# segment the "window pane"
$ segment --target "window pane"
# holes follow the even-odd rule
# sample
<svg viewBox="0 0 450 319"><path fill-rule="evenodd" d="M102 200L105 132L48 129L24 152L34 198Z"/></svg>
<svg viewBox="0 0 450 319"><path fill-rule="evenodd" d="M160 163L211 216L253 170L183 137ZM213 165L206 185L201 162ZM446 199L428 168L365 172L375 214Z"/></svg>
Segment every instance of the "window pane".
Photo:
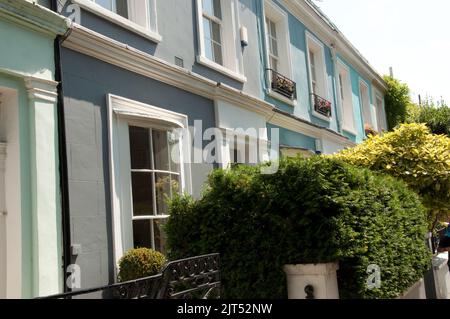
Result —
<svg viewBox="0 0 450 319"><path fill-rule="evenodd" d="M276 25L273 21L270 21L270 33L272 37L276 39L277 38Z"/></svg>
<svg viewBox="0 0 450 319"><path fill-rule="evenodd" d="M270 59L271 69L272 69L277 72L278 70L278 62L275 58L271 57Z"/></svg>
<svg viewBox="0 0 450 319"><path fill-rule="evenodd" d="M315 83L317 81L316 70L314 66L311 67L311 72L312 79Z"/></svg>
<svg viewBox="0 0 450 319"><path fill-rule="evenodd" d="M343 83L342 74L339 74L339 82L340 88L341 100L345 100L344 99Z"/></svg>
<svg viewBox="0 0 450 319"><path fill-rule="evenodd" d="M151 155L149 135L149 129L144 128L140 127L130 126L129 129L130 149L131 157L131 169L151 169L151 160L150 155Z"/></svg>
<svg viewBox="0 0 450 319"><path fill-rule="evenodd" d="M212 40L217 43L219 44L223 43L221 41L221 34L220 25L214 22L211 22L212 26Z"/></svg>
<svg viewBox="0 0 450 319"><path fill-rule="evenodd" d="M180 164L181 158L180 149L180 145L178 136L172 132L168 132L168 138L170 150L170 169L168 169L172 172L180 172Z"/></svg>
<svg viewBox="0 0 450 319"><path fill-rule="evenodd" d="M182 190L181 189L180 177L179 175L171 174L171 182L172 192L172 196L177 193L181 193Z"/></svg>
<svg viewBox="0 0 450 319"><path fill-rule="evenodd" d="M163 229L163 228L166 223L166 219L157 219L153 221L154 225L154 236L155 250L156 250L164 254L165 253L167 252L166 249L167 236Z"/></svg>
<svg viewBox="0 0 450 319"><path fill-rule="evenodd" d="M168 210L167 201L171 196L171 180L169 174L157 173L156 176L156 180L155 187L156 193L157 215L168 215Z"/></svg>
<svg viewBox="0 0 450 319"><path fill-rule="evenodd" d="M315 65L315 57L313 52L311 50L309 53L310 63L313 68Z"/></svg>
<svg viewBox="0 0 450 319"><path fill-rule="evenodd" d="M107 9L111 11L113 11L112 1L114 0L94 0L94 2Z"/></svg>
<svg viewBox="0 0 450 319"><path fill-rule="evenodd" d="M153 145L154 155L154 170L160 170L169 171L169 157L168 140L166 131L152 130Z"/></svg>
<svg viewBox="0 0 450 319"><path fill-rule="evenodd" d="M133 223L133 235L134 247L137 248L152 248L151 239L152 235L151 228L151 220L134 220Z"/></svg>
<svg viewBox="0 0 450 319"><path fill-rule="evenodd" d="M215 43L213 43L214 53L214 61L217 63L222 65L223 63L222 53L222 49L221 46Z"/></svg>
<svg viewBox="0 0 450 319"><path fill-rule="evenodd" d="M152 173L132 172L132 186L133 208L133 216L153 215L153 200L152 181L153 183Z"/></svg>
<svg viewBox="0 0 450 319"><path fill-rule="evenodd" d="M220 0L202 0L203 6L203 11L207 13L208 15L213 16L214 16L220 19L222 18L221 9Z"/></svg>
<svg viewBox="0 0 450 319"><path fill-rule="evenodd" d="M115 0L116 2L116 13L122 16L123 17L128 19L128 5L127 0ZM133 0L135 1L137 0Z"/></svg>
<svg viewBox="0 0 450 319"><path fill-rule="evenodd" d="M278 57L279 56L278 51L278 47L276 39L272 39L271 42L271 46L272 50L271 52L273 55Z"/></svg>
<svg viewBox="0 0 450 319"><path fill-rule="evenodd" d="M214 56L212 46L211 39L212 37L210 23L209 19L203 18L204 39L205 49L205 56L209 59L213 61L214 60Z"/></svg>

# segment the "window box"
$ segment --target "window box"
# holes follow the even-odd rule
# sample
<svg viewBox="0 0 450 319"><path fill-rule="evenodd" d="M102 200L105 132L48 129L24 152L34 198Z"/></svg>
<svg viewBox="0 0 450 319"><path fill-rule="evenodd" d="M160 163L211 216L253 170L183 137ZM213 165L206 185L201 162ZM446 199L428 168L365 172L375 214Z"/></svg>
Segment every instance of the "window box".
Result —
<svg viewBox="0 0 450 319"><path fill-rule="evenodd" d="M295 100L297 96L296 87L296 83L288 78L277 72L271 69L266 69L269 73L271 83L271 87L272 91L276 92L292 100Z"/></svg>
<svg viewBox="0 0 450 319"><path fill-rule="evenodd" d="M332 117L332 111L331 102L321 97L316 94L312 93L313 100L314 104L314 111L319 114L328 118Z"/></svg>

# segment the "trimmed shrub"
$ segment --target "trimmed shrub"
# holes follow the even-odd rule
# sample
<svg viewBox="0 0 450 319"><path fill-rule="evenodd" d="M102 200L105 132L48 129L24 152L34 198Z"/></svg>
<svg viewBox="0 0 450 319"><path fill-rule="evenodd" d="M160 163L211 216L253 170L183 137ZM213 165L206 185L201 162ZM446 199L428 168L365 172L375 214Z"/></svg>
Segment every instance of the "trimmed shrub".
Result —
<svg viewBox="0 0 450 319"><path fill-rule="evenodd" d="M147 277L155 275L159 273L162 269L166 263L166 259L164 255L158 252L151 249L145 248L139 248L137 249L132 249L125 254L119 261L119 271L118 278L120 282L124 282L128 281Z"/></svg>
<svg viewBox="0 0 450 319"><path fill-rule="evenodd" d="M450 137L435 135L423 124L403 124L393 131L381 136L371 136L363 143L353 148L345 150L333 157L343 160L351 164L368 168L375 171L388 174L401 179L407 183L409 187L420 195L424 204L428 210L430 230L438 218L444 218L450 210Z"/></svg>
<svg viewBox="0 0 450 319"><path fill-rule="evenodd" d="M209 183L201 200L195 200L185 196L174 198L170 204L171 215L166 228L171 259L214 252L221 253L222 281L225 298L285 298L287 293L286 280L282 267L286 264L340 262L339 282L341 297L346 298L389 298L397 296L418 280L428 268L430 260L425 243L426 226L424 210L417 195L407 189L404 183L389 177L377 175L365 169L360 169L340 161L321 157L314 157L310 159L294 158L281 159L279 172L272 175L261 175L258 167L239 166L232 170L216 170L209 176ZM381 266L382 288L370 290L367 286L367 268L371 263Z"/></svg>

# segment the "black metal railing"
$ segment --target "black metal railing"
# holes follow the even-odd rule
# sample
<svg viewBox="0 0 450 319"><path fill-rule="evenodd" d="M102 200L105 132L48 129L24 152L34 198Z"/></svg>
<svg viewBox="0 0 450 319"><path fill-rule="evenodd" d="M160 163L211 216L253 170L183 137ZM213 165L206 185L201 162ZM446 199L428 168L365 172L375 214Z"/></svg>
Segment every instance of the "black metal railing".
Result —
<svg viewBox="0 0 450 319"><path fill-rule="evenodd" d="M169 262L165 267L160 274L153 276L136 280L95 288L76 291L68 293L38 298L39 299L67 299L78 298L82 299L86 298L95 299L216 299L220 298L221 285L220 274L220 265L219 254L210 254Z"/></svg>
<svg viewBox="0 0 450 319"><path fill-rule="evenodd" d="M272 69L266 69L266 72L268 72L268 75L271 82L271 88L273 91L278 93L292 100L294 100L297 98L297 94L296 83L290 79L277 72Z"/></svg>
<svg viewBox="0 0 450 319"><path fill-rule="evenodd" d="M327 117L331 117L332 115L332 111L331 102L323 98L316 94L312 93L314 108L315 112Z"/></svg>

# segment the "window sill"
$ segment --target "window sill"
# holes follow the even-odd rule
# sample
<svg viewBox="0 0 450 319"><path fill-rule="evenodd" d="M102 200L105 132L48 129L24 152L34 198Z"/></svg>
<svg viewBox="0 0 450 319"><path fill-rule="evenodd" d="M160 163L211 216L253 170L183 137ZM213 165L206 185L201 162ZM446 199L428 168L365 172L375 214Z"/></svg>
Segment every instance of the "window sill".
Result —
<svg viewBox="0 0 450 319"><path fill-rule="evenodd" d="M244 83L247 81L247 78L243 75L230 70L223 66L210 60L204 56L198 55L197 58L197 63L210 68L227 76L239 82Z"/></svg>
<svg viewBox="0 0 450 319"><path fill-rule="evenodd" d="M313 109L312 114L313 116L320 119L325 121L327 122L331 122L332 117L328 117L323 115L319 113L314 110Z"/></svg>
<svg viewBox="0 0 450 319"><path fill-rule="evenodd" d="M78 5L84 9L93 13L128 30L129 30L139 35L156 43L162 42L162 36L155 32L145 28L117 14L112 12L89 0L72 0L73 3Z"/></svg>
<svg viewBox="0 0 450 319"><path fill-rule="evenodd" d="M356 137L358 135L356 131L352 128L347 127L343 127L342 130Z"/></svg>
<svg viewBox="0 0 450 319"><path fill-rule="evenodd" d="M268 96L269 96L280 101L285 103L291 106L295 107L297 103L297 100L292 100L276 92L269 88L267 92Z"/></svg>

